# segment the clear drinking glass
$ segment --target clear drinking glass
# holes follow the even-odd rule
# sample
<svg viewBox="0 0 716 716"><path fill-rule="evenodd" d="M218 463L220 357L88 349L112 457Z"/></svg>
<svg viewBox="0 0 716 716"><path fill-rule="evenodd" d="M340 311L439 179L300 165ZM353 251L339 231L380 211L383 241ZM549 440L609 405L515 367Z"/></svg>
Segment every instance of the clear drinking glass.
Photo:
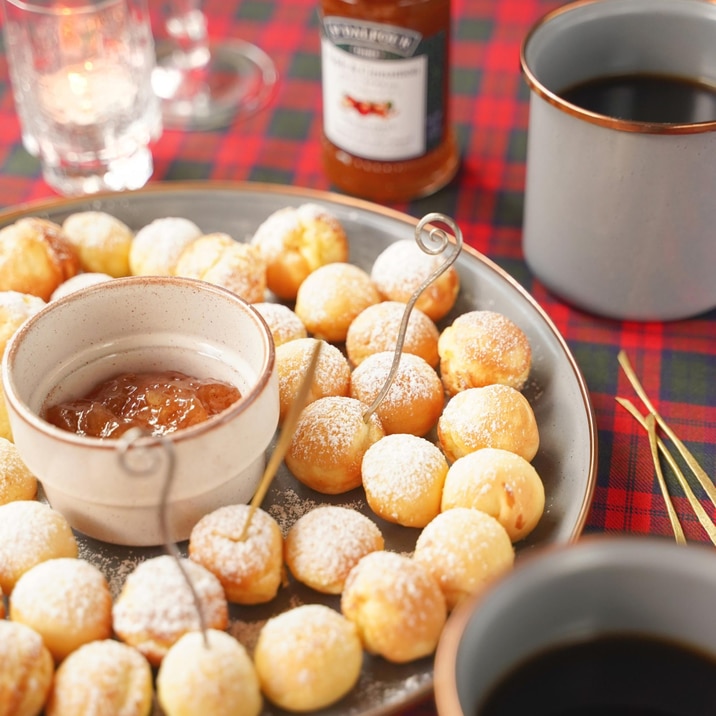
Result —
<svg viewBox="0 0 716 716"><path fill-rule="evenodd" d="M235 119L248 116L264 107L273 96L278 78L274 63L265 52L253 44L239 40L210 43L207 31L207 19L200 0L169 0L164 6L164 13L155 32L157 51L157 64L153 77L153 87L161 101L164 126L185 129L209 130L225 126Z"/></svg>
<svg viewBox="0 0 716 716"><path fill-rule="evenodd" d="M10 76L25 147L40 159L45 181L63 195L82 195L104 190L136 189L144 185L153 173L153 160L149 144L162 133L160 106L151 86L151 73L155 63L154 44L145 0L63 0L62 4L49 0L3 0L5 41Z"/></svg>

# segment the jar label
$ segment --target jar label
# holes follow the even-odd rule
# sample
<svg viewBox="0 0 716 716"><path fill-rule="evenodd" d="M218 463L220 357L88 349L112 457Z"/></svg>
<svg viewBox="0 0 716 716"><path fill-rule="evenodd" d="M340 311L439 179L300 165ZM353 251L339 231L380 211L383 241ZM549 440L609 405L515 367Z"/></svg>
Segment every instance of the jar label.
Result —
<svg viewBox="0 0 716 716"><path fill-rule="evenodd" d="M323 129L329 141L350 154L367 159L382 161L399 161L419 157L438 146L443 138L445 115L445 81L446 39L444 30L427 38L410 29L347 18L329 16L322 19L322 39Z"/></svg>

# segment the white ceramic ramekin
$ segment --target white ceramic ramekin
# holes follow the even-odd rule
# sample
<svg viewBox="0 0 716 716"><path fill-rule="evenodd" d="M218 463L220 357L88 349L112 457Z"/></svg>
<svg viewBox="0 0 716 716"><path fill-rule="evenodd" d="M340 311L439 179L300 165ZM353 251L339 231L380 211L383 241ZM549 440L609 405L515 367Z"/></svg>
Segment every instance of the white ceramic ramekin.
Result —
<svg viewBox="0 0 716 716"><path fill-rule="evenodd" d="M145 546L163 543L158 506L167 475L166 441L140 437L130 455L144 466L156 459L157 467L144 475L135 474L124 465L119 441L88 438L56 428L41 417L47 405L84 395L100 381L128 371L175 370L197 377L231 381L241 390L241 400L210 420L170 435L174 466L166 515L172 541L186 540L195 522L205 513L225 504L246 502L252 497L265 466L265 452L277 428L279 405L274 346L268 327L255 308L227 290L200 281L163 277L132 277L105 282L71 294L52 303L28 320L10 340L2 363L2 379L14 439L21 456L41 482L50 505L65 515L72 527L96 539L126 545Z"/></svg>

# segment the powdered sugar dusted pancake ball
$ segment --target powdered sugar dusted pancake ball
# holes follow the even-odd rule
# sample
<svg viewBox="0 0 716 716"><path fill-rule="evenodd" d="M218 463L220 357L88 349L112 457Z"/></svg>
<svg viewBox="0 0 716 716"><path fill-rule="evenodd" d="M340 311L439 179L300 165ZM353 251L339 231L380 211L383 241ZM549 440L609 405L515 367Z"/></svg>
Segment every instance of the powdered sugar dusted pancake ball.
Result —
<svg viewBox="0 0 716 716"><path fill-rule="evenodd" d="M345 341L350 323L368 306L378 303L381 299L377 289L368 274L356 265L345 263L331 263L318 268L307 277L299 288L296 299L295 311L306 326L310 334L334 343Z"/></svg>
<svg viewBox="0 0 716 716"><path fill-rule="evenodd" d="M122 221L106 212L98 211L84 211L70 214L62 224L63 232L76 251L83 271L93 273L104 273L114 277L122 277L130 275L129 255L135 233Z"/></svg>
<svg viewBox="0 0 716 716"><path fill-rule="evenodd" d="M368 307L357 316L351 324L346 337L346 351L349 359L354 366L358 365L367 357L375 353L395 350L406 307L405 303L394 301L385 301ZM439 332L434 322L425 314L414 307L410 314L402 350L406 353L418 355L434 368L438 368L439 360L437 345Z"/></svg>
<svg viewBox="0 0 716 716"><path fill-rule="evenodd" d="M157 675L157 696L165 716L232 716L239 714L246 716L258 716L262 709L263 701L255 668L246 650L235 638L223 631L211 629L206 632L208 647L201 632L187 633L172 646L163 660Z"/></svg>
<svg viewBox="0 0 716 716"><path fill-rule="evenodd" d="M500 384L494 384L483 387L467 389L456 394L450 399L438 421L438 434L440 445L451 462L466 454L485 447L501 448L516 453L528 461L533 459L539 447L539 432L533 410L527 398L520 392L512 387Z"/></svg>
<svg viewBox="0 0 716 716"><path fill-rule="evenodd" d="M418 288L436 269L444 264L445 256L425 253L413 240L403 239L392 243L378 255L371 269L371 276L383 299L407 303ZM453 307L457 298L460 286L459 274L452 265L434 281L426 287L414 305L434 321L440 321Z"/></svg>
<svg viewBox="0 0 716 716"><path fill-rule="evenodd" d="M432 654L436 647L447 616L446 602L439 586L422 564L404 555L384 550L367 554L349 573L341 599L341 612L356 625L364 648L372 654L377 654L394 663L406 663Z"/></svg>
<svg viewBox="0 0 716 716"><path fill-rule="evenodd" d="M518 390L522 388L528 378L531 366L531 349L527 336L512 320L502 314L485 310L476 310L462 314L449 326L442 331L438 344L441 377L449 396L471 387L480 387L495 383L508 385Z"/></svg>
<svg viewBox="0 0 716 716"><path fill-rule="evenodd" d="M228 601L243 604L256 604L269 601L275 597L281 584L283 561L283 537L276 521L266 512L258 508L254 510L247 530L244 535L246 523L251 510L250 506L241 504L221 507L204 516L192 529L189 542L189 554L191 558L214 574L220 580Z"/></svg>
<svg viewBox="0 0 716 716"><path fill-rule="evenodd" d="M291 442L285 456L286 466L299 481L316 491L326 494L340 494L361 486L361 463L366 450L374 443L385 435L379 418L374 413L366 420L364 416L367 406L361 402L349 397L332 396L316 400L304 408L299 419Z"/></svg>
<svg viewBox="0 0 716 716"><path fill-rule="evenodd" d="M91 713L124 716L149 716L152 708L153 686L151 668L145 658L135 649L113 639L104 639L85 644L69 655L58 668L45 712L47 716L77 716Z"/></svg>
<svg viewBox="0 0 716 716"><path fill-rule="evenodd" d="M78 550L77 542L65 517L44 503L30 500L23 500L0 505L0 587L6 595L10 595L18 579L33 566L50 559L62 557L77 558Z"/></svg>
<svg viewBox="0 0 716 716"><path fill-rule="evenodd" d="M179 257L184 249L192 242L202 236L203 232L195 223L188 219L181 217L162 217L154 220L137 231L133 240L129 255L130 272L134 275L172 275Z"/></svg>
<svg viewBox="0 0 716 716"><path fill-rule="evenodd" d="M7 343L21 325L28 319L46 306L46 301L38 296L13 290L1 290L0 295L0 354L5 348Z"/></svg>
<svg viewBox="0 0 716 716"><path fill-rule="evenodd" d="M52 294L50 299L53 301L57 300L74 292L91 286L111 280L113 277L105 273L90 272L78 274L70 278L58 286Z"/></svg>
<svg viewBox="0 0 716 716"><path fill-rule="evenodd" d="M215 232L208 234L203 234L183 247L178 255L172 271L174 275L200 279L214 265L219 262L224 251L235 243L231 236L223 232Z"/></svg>
<svg viewBox="0 0 716 716"><path fill-rule="evenodd" d="M363 657L363 650L355 625L335 610L321 604L305 604L284 612L268 620L261 630L254 653L254 660L263 692L274 704L289 711L306 712L317 710L337 702L353 688L359 679Z"/></svg>
<svg viewBox="0 0 716 716"><path fill-rule="evenodd" d="M59 224L48 220L35 217L24 217L0 229L0 291L13 291L34 295L48 302L52 293L60 284L80 272L80 263L78 255Z"/></svg>
<svg viewBox="0 0 716 716"><path fill-rule="evenodd" d="M37 716L41 713L51 687L54 670L53 660L40 635L25 625L5 620L0 620L0 716Z"/></svg>
<svg viewBox="0 0 716 716"><path fill-rule="evenodd" d="M301 338L276 347L276 365L279 389L279 422L283 422L301 387L304 377L308 371L316 344L320 343L320 350L314 375L306 400L306 405L320 398L332 396L348 396L351 382L351 369L347 359L336 346L315 338Z"/></svg>
<svg viewBox="0 0 716 716"><path fill-rule="evenodd" d="M98 568L85 560L72 558L60 558L49 560L36 565L22 575L16 584L9 601L10 618L32 628L41 635L57 663L83 644L99 639L110 638L112 631L111 607L112 599L107 580Z"/></svg>
<svg viewBox="0 0 716 716"><path fill-rule="evenodd" d="M115 633L120 640L138 649L153 666L158 666L171 646L185 633L200 630L201 624L192 593L180 568L171 555L161 555L142 562L129 574L114 604L112 614ZM225 629L228 624L228 606L223 589L218 579L207 569L190 559L182 559L182 563L197 595L207 628Z"/></svg>
<svg viewBox="0 0 716 716"><path fill-rule="evenodd" d="M445 596L448 609L452 609L468 596L481 591L499 576L511 569L514 563L514 547L505 529L495 518L480 510L456 507L439 514L425 527L417 539L413 558L424 565L438 583Z"/></svg>
<svg viewBox="0 0 716 716"><path fill-rule="evenodd" d="M348 573L362 557L370 552L384 548L384 539L378 526L369 518L353 509L330 505L322 505L301 516L292 526L286 535L284 555L287 566L298 581L320 592L330 594L341 594Z"/></svg>
<svg viewBox="0 0 716 716"><path fill-rule="evenodd" d="M177 260L172 273L177 276L202 280L226 288L250 303L264 301L266 288L266 264L257 248L248 244L235 241L227 234L218 232L201 236L183 249Z"/></svg>
<svg viewBox="0 0 716 716"><path fill-rule="evenodd" d="M424 527L439 513L443 487L449 464L438 447L424 438L410 434L396 434L385 436L367 450L362 463L362 480L368 504L375 513L387 521L409 527Z"/></svg>
<svg viewBox="0 0 716 716"><path fill-rule="evenodd" d="M260 249L267 264L267 280L269 289L282 299L294 300L300 286L308 275L323 265L336 262L347 262L349 253L348 240L340 221L326 208L314 203L308 203L295 207L285 207L271 214L257 229L251 241Z"/></svg>
<svg viewBox="0 0 716 716"><path fill-rule="evenodd" d="M420 356L404 353L400 357L399 365L386 394L378 406L376 412L380 419L386 434L399 433L409 433L422 436L428 433L435 425L444 407L444 390L440 378L434 369ZM371 406L383 387L389 375L394 358L394 352L383 352L371 355L354 369L351 380L350 396Z"/></svg>
<svg viewBox="0 0 716 716"><path fill-rule="evenodd" d="M256 302L253 307L259 312L266 322L272 335L275 346L279 346L290 341L307 337L307 331L305 326L293 310L284 304L271 302Z"/></svg>
<svg viewBox="0 0 716 716"><path fill-rule="evenodd" d="M484 511L497 519L503 525L513 543L523 539L535 528L544 511L545 495L543 483L535 469L528 461L514 453L496 448L483 448L460 458L450 466L444 485L441 509L445 511L457 507L468 507Z"/></svg>
<svg viewBox="0 0 716 716"><path fill-rule="evenodd" d="M30 317L46 306L46 301L37 296L12 290L0 291L0 356L4 351L7 343L21 325ZM3 386L0 381L0 436L12 440L12 433L6 406Z"/></svg>
<svg viewBox="0 0 716 716"><path fill-rule="evenodd" d="M0 506L18 500L30 501L35 497L37 492L38 482L34 474L29 470L20 456L14 444L6 438L0 437Z"/></svg>

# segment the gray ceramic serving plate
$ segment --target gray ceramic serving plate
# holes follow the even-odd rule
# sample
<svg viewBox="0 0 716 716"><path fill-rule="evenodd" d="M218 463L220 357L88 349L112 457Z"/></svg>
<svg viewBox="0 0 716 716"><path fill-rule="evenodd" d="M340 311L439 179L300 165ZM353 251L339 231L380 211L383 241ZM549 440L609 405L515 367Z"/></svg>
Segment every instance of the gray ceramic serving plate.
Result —
<svg viewBox="0 0 716 716"><path fill-rule="evenodd" d="M563 338L540 306L514 279L485 257L465 245L456 265L461 279L461 291L456 306L441 326L467 310L488 309L506 314L526 332L533 350L533 368L524 392L532 404L540 431L541 447L533 463L545 483L546 511L536 530L517 547L518 556L536 545L574 541L582 531L596 482L597 440L593 411L585 382ZM136 230L157 218L180 215L192 219L205 232L225 231L238 241L246 241L265 218L279 208L314 201L327 207L340 219L350 240L350 260L368 271L377 255L393 240L414 238L415 218L383 207L339 195L266 184L201 182L157 184L136 192L36 202L0 213L0 227L24 216L39 216L61 222L70 213L86 210L104 211L117 217ZM320 712L325 716L385 716L429 695L433 684L432 657L399 666L367 655L358 686L339 703ZM282 465L262 506L277 520L285 532L297 518L316 505L327 502L352 506L373 517L385 535L387 549L411 553L418 531L385 523L371 514L360 489L335 497L324 496L300 485ZM251 650L264 621L277 613L306 602L322 602L338 608L338 598L322 596L291 580L271 604L249 607L232 606L230 631ZM102 568L116 596L132 567L158 550L125 549L80 537L81 555ZM265 716L276 716L286 713L266 703Z"/></svg>

